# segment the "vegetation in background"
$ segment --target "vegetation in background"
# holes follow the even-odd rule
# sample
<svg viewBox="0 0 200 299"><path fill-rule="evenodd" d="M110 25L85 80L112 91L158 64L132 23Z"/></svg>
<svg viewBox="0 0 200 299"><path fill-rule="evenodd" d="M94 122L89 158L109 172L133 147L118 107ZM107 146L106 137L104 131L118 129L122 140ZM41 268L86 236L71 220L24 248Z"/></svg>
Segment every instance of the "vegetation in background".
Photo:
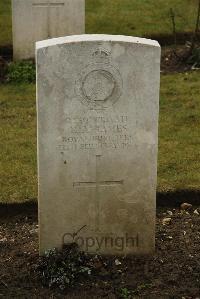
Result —
<svg viewBox="0 0 200 299"><path fill-rule="evenodd" d="M31 61L22 61L18 62L13 62L9 64L8 63L6 78L8 82L17 83L34 83L35 81L36 75L35 64Z"/></svg>
<svg viewBox="0 0 200 299"><path fill-rule="evenodd" d="M167 1L161 0L86 0L86 33L99 33L120 34L140 36L149 36L159 34L171 33L171 25L169 15L170 8L173 7L176 17L177 32L192 31L194 27L196 14L196 5L198 0L169 0ZM0 46L11 45L12 43L11 9L11 0L0 0Z"/></svg>
<svg viewBox="0 0 200 299"><path fill-rule="evenodd" d="M178 60L183 62L185 61L189 64L194 68L199 68L200 66L200 0L198 0L198 2L196 8L196 19L193 31L191 34L190 40L186 42L185 50L181 50L181 56L177 51L177 40L176 19L176 14L175 14L173 9L171 7L170 11L170 15L172 22L173 33L174 39L174 53Z"/></svg>
<svg viewBox="0 0 200 299"><path fill-rule="evenodd" d="M162 34L171 33L171 25L169 17L170 13L169 12L172 6L177 16L177 32L189 31L193 30L195 21L196 4L198 0L191 1L185 0L170 0L166 1L160 0L156 1L152 0L91 0L86 0L86 33L101 33L120 34L140 36L149 36L157 34Z"/></svg>

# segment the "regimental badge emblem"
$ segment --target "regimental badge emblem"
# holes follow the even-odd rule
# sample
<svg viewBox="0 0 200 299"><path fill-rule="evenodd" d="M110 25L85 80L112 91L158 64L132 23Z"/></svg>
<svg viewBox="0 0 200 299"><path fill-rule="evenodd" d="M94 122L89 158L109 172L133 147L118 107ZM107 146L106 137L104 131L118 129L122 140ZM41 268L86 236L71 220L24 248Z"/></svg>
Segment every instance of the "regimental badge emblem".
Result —
<svg viewBox="0 0 200 299"><path fill-rule="evenodd" d="M110 53L104 49L98 48L92 55L92 63L88 65L82 70L76 83L76 93L79 97L83 104L87 105L89 109L100 110L108 108L118 101L121 95L122 87L122 79L119 71L116 66L112 65L111 57Z"/></svg>

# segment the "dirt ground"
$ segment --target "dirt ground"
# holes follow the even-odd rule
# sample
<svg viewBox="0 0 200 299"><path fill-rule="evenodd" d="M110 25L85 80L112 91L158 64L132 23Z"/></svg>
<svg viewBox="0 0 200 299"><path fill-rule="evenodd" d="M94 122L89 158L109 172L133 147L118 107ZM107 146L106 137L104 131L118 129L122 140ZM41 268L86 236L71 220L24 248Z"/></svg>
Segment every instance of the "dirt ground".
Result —
<svg viewBox="0 0 200 299"><path fill-rule="evenodd" d="M163 47L162 49L161 62L161 73L165 74L169 73L173 73L177 72L181 73L198 69L200 69L191 64L188 64L188 49L184 46L180 46L180 45L175 48L171 46L172 47Z"/></svg>
<svg viewBox="0 0 200 299"><path fill-rule="evenodd" d="M116 266L116 257L110 258L104 258L104 262L98 270L98 274L92 276L87 280L77 282L77 286L67 291L67 293L62 293L58 290L51 290L42 286L37 270L38 260L38 233L37 210L36 204L28 206L19 206L7 208L0 208L0 298L86 298L90 299L97 298L115 299L120 298L200 298L200 211L197 207L193 207L189 212L182 211L178 208L158 208L157 213L156 246L155 256L147 257L117 258L121 262ZM171 223L163 226L163 218L171 218Z"/></svg>

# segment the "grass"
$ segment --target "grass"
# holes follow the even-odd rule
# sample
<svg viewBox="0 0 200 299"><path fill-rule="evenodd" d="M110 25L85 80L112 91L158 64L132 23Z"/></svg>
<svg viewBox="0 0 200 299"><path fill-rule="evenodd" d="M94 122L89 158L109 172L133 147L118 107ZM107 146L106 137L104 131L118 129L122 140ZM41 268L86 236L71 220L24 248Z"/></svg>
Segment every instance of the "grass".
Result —
<svg viewBox="0 0 200 299"><path fill-rule="evenodd" d="M86 33L101 33L120 34L140 36L149 36L153 34L163 34L172 32L170 14L170 8L173 8L176 15L176 19L177 31L189 31L193 30L195 22L195 16L197 13L197 0L192 1L188 0L144 0L86 0Z"/></svg>
<svg viewBox="0 0 200 299"><path fill-rule="evenodd" d="M36 188L37 184L36 169L36 123L35 100L35 85L31 84L11 85L0 85L0 142L1 146L0 157L1 164L0 169L1 186L0 191L0 202L20 202L36 198Z"/></svg>
<svg viewBox="0 0 200 299"><path fill-rule="evenodd" d="M0 46L4 46L11 45L12 43L12 29L11 10L11 0L0 0Z"/></svg>
<svg viewBox="0 0 200 299"><path fill-rule="evenodd" d="M200 76L200 72L193 72L184 74L161 75L161 82L160 117L159 142L158 192L185 190L199 190L200 182L200 174L199 170L200 166L199 152L200 142L200 105L199 96ZM1 181L0 198L0 202L23 202L28 200L37 198L36 154L36 122L35 99L35 84L8 84L6 85L0 85L0 125L1 129L0 134L1 153L0 159L1 163L0 172Z"/></svg>
<svg viewBox="0 0 200 299"><path fill-rule="evenodd" d="M98 33L121 34L140 36L149 36L153 34L160 34L171 33L171 21L169 15L170 8L173 8L176 15L177 32L189 31L193 30L195 25L195 20L198 0L150 0L86 0L86 33ZM4 46L12 44L11 9L11 0L0 0L0 46Z"/></svg>
<svg viewBox="0 0 200 299"><path fill-rule="evenodd" d="M192 72L191 73L162 76L161 85L160 116L160 128L159 135L160 141L159 146L158 191L171 191L188 189L186 190L200 190L200 174L199 170L200 164L199 154L200 142L200 99L199 95L200 77L200 73Z"/></svg>

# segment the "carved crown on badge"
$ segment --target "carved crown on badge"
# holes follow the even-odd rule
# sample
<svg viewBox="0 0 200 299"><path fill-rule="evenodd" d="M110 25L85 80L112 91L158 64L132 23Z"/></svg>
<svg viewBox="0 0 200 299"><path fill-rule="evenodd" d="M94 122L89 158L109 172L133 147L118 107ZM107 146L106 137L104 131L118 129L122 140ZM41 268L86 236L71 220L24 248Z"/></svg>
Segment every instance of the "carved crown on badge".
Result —
<svg viewBox="0 0 200 299"><path fill-rule="evenodd" d="M111 57L111 53L106 50L102 48L98 48L97 50L93 52L92 56L98 64L99 63L109 63L111 58L110 55Z"/></svg>

